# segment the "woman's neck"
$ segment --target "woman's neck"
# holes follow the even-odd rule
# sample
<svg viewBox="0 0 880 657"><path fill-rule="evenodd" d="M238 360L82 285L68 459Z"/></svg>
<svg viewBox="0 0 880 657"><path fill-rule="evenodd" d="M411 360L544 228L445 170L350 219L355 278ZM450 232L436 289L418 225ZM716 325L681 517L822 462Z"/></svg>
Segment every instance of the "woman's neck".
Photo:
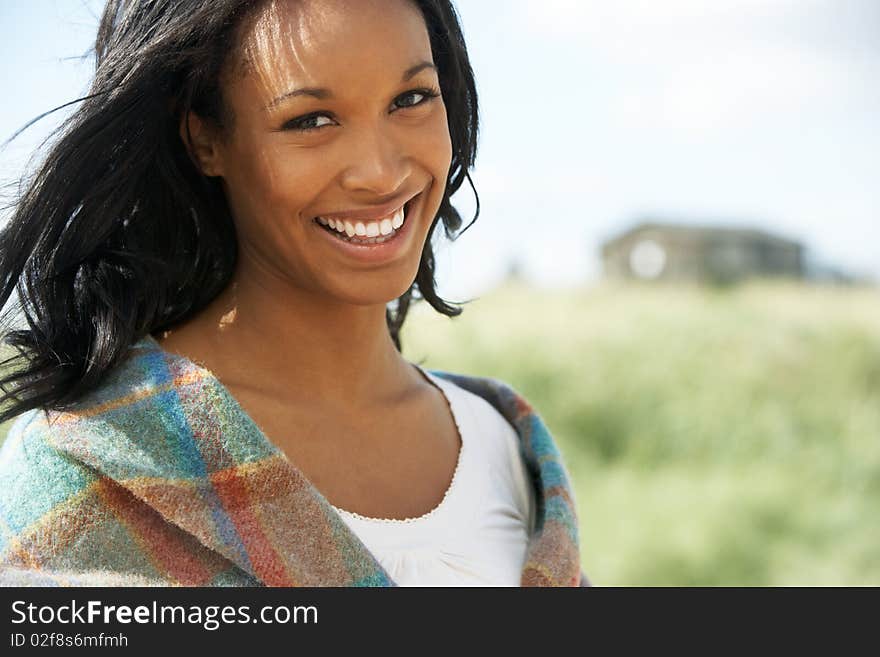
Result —
<svg viewBox="0 0 880 657"><path fill-rule="evenodd" d="M252 285L233 282L213 302L191 319L156 337L163 348L197 362L211 371L228 387L241 387L274 397L280 396L317 407L328 400L345 400L346 409L366 411L397 403L423 384L420 376L396 349L387 327L384 304L360 306L316 298L308 293L278 286Z"/></svg>

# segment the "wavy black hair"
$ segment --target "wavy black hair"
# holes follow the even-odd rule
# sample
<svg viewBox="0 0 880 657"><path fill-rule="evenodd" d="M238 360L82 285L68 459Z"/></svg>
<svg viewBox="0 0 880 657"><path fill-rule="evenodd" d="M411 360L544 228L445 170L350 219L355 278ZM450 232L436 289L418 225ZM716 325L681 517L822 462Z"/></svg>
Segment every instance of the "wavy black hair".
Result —
<svg viewBox="0 0 880 657"><path fill-rule="evenodd" d="M229 283L237 258L237 240L231 213L218 178L205 177L192 162L179 135L180 119L190 111L221 123L226 111L219 80L237 41L237 29L268 0L109 0L101 17L95 45L96 72L91 88L75 112L61 125L44 160L24 184L0 238L0 307L17 291L18 304L10 304L3 318L4 341L15 353L2 363L0 423L32 408L64 409L99 385L104 374L118 363L133 341L186 320L210 303ZM398 351L401 347L399 335L415 291L437 311L452 318L463 311L437 296L432 238L440 218L448 239L456 240L479 216L479 197L474 218L461 232L462 218L449 199L467 179L476 156L478 120L476 87L457 13L449 0L411 0L423 13L447 111L453 154L446 190L428 236L414 283L386 312L387 325ZM19 317L27 324L12 328Z"/></svg>

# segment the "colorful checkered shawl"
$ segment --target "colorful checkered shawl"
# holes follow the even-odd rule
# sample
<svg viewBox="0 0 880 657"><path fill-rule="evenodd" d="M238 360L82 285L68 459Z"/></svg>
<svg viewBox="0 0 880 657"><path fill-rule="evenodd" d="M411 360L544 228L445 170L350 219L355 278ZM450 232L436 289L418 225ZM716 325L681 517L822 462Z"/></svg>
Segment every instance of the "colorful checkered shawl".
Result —
<svg viewBox="0 0 880 657"><path fill-rule="evenodd" d="M311 483L263 433L212 373L187 359L163 350L149 335L135 344L125 360L108 374L107 381L67 412L32 410L17 417L0 452L0 583L11 585L71 585L396 586L384 569ZM427 370L487 399L515 428L537 493L537 527L531 536L521 577L522 586L588 586L580 567L577 522L569 478L550 433L526 401L501 381Z"/></svg>

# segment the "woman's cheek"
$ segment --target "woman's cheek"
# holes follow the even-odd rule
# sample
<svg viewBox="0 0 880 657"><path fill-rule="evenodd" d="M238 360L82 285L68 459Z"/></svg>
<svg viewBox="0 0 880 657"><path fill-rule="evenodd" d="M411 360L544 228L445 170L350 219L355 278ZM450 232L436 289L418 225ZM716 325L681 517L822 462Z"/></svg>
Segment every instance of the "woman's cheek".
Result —
<svg viewBox="0 0 880 657"><path fill-rule="evenodd" d="M259 209L259 215L273 217L294 215L299 213L301 205L306 205L309 201L304 196L309 189L315 189L314 182L308 173L311 169L311 164L280 149L274 148L262 153L246 184L251 206Z"/></svg>
<svg viewBox="0 0 880 657"><path fill-rule="evenodd" d="M441 182L445 183L451 163L452 155L452 145L445 106L442 106L442 111L438 112L433 123L433 128L430 133L430 137L425 141L425 147L434 159L434 163L433 168L444 173Z"/></svg>
<svg viewBox="0 0 880 657"><path fill-rule="evenodd" d="M278 169L282 160L278 156L276 149L249 143L233 150L225 157L227 162L225 180L228 195L234 215L240 220L261 216L265 211L266 203L274 203L276 194L283 188L282 179L284 173Z"/></svg>

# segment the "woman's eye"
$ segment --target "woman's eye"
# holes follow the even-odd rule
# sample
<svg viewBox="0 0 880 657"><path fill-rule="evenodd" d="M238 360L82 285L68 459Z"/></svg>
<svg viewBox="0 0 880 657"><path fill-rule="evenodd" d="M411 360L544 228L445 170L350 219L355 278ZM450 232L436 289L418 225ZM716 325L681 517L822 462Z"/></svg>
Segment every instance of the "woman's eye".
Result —
<svg viewBox="0 0 880 657"><path fill-rule="evenodd" d="M431 89L415 89L407 92L398 97L398 99L417 98L416 102L402 104L402 108L418 106L425 103L440 95L438 91Z"/></svg>
<svg viewBox="0 0 880 657"><path fill-rule="evenodd" d="M332 125L332 122L326 114L312 114L301 118L289 121L283 125L283 130L293 130L304 131L317 130L326 126L327 125ZM323 124L317 123L321 119L326 119L331 122Z"/></svg>

